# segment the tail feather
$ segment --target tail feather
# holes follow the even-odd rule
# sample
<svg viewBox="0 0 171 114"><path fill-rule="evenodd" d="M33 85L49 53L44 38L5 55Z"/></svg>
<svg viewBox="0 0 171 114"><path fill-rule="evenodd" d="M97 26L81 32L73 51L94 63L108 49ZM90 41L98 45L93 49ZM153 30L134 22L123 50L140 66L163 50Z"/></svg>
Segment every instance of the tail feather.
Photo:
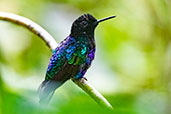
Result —
<svg viewBox="0 0 171 114"><path fill-rule="evenodd" d="M59 87L66 81L70 78L71 73L71 71L73 75L75 71L76 72L77 71L73 69L78 69L76 65L75 66L71 65L70 65L66 62L62 67L60 71L55 74L50 80L47 80L43 81L38 90L39 92L39 103L47 104L50 100L54 93L57 88Z"/></svg>
<svg viewBox="0 0 171 114"><path fill-rule="evenodd" d="M56 89L62 85L66 80L61 82L58 82L50 80L47 81L46 79L45 81L43 81L38 90L39 94L39 103L42 104L48 104Z"/></svg>

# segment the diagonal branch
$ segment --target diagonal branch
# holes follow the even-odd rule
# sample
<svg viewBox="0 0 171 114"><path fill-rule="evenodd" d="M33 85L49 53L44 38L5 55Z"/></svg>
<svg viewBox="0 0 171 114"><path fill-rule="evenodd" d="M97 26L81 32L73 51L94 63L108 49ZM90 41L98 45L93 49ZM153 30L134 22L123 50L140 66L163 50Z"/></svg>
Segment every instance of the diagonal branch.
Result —
<svg viewBox="0 0 171 114"><path fill-rule="evenodd" d="M8 13L4 12L0 12L0 20L2 20L14 23L22 26L26 28L41 38L47 45L51 50L55 49L57 46L57 44L53 37L45 30L40 26L32 21L24 17L16 15L17 14ZM72 78L71 80L76 84L83 90L92 98L100 105L104 107L112 109L112 107L108 101L91 85L87 82L87 80L83 79L85 78L79 79L77 80Z"/></svg>
<svg viewBox="0 0 171 114"><path fill-rule="evenodd" d="M70 79L76 84L83 90L91 97L100 105L103 107L106 107L112 109L112 107L108 101L94 88L91 84L89 84L87 80L83 78L77 80L73 78Z"/></svg>
<svg viewBox="0 0 171 114"><path fill-rule="evenodd" d="M27 28L29 30L41 38L47 45L51 50L56 48L58 44L56 42L52 36L45 30L40 26L29 19L25 18L26 17L19 16L15 14L3 12L0 12L0 20L3 20L17 24Z"/></svg>

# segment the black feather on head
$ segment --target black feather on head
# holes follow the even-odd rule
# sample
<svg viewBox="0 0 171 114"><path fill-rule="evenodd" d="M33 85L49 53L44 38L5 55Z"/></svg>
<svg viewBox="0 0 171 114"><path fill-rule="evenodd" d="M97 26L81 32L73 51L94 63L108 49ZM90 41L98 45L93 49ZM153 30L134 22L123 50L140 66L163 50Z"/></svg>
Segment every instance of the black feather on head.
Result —
<svg viewBox="0 0 171 114"><path fill-rule="evenodd" d="M76 19L72 25L71 31L71 35L76 36L80 36L88 34L93 34L94 36L94 31L96 27L98 24L98 23L97 19L92 16L93 15L87 14L85 14Z"/></svg>

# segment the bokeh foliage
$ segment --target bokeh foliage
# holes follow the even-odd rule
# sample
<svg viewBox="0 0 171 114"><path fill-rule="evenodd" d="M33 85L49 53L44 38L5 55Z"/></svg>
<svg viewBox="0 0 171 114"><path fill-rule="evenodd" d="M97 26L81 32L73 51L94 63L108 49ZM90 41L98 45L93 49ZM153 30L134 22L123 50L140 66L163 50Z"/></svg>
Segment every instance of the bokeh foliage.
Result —
<svg viewBox="0 0 171 114"><path fill-rule="evenodd" d="M55 113L63 114L70 113L83 113L102 114L106 113L113 114L170 114L171 112L171 60L171 0L96 0L12 0L0 0L0 11L5 11L15 13L29 18L41 25L53 35L58 42L68 35L72 21L81 14L86 13L93 14L97 19L113 15L117 15L117 19L111 20L99 25L96 31L97 50L96 59L90 74L106 74L102 71L95 68L98 66L106 66L109 70L111 75L102 76L109 80L113 78L117 79L111 83L117 83L115 87L111 86L107 87L110 91L106 92L96 86L111 103L115 107L114 111L103 109L96 105L93 100L70 82L68 82L57 91L50 106L51 107L40 107L35 102L36 89L43 79L51 53L41 39L19 26L0 21L0 105L0 114L8 114L14 113L18 114L23 113L33 114L42 113L40 114ZM20 78L19 79L11 83L7 80L11 80L16 76ZM95 78L90 78L95 85L102 82L97 82ZM103 85L110 85L109 82L103 82ZM99 81L103 77L97 76ZM94 77L94 75L86 76L87 77ZM18 81L21 77L22 82ZM35 78L28 78L30 77L37 77ZM28 83L23 83L27 81Z"/></svg>

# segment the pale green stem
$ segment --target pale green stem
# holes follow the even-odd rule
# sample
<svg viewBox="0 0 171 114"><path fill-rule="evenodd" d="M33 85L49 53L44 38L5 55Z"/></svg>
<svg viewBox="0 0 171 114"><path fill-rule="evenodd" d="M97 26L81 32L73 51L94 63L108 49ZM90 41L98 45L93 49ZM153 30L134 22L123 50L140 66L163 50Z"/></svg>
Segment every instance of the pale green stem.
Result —
<svg viewBox="0 0 171 114"><path fill-rule="evenodd" d="M0 12L0 20L2 20L14 23L22 26L26 28L37 35L38 36L44 41L51 50L55 49L57 46L58 45L52 36L45 30L40 26L29 19L25 18L26 17L19 16L15 14L4 12ZM87 80L83 79L85 78L79 79L77 80L72 78L72 81L76 84L83 90L92 98L100 105L104 107L112 109L112 107L108 101L91 85L87 82Z"/></svg>
<svg viewBox="0 0 171 114"><path fill-rule="evenodd" d="M109 102L94 88L91 84L89 84L87 80L83 78L79 79L77 79L71 78L72 81L76 84L83 90L91 97L96 101L96 104L97 102L100 106L105 107L112 109L113 109Z"/></svg>
<svg viewBox="0 0 171 114"><path fill-rule="evenodd" d="M58 44L56 42L54 39L47 31L37 24L29 19L25 18L26 17L19 16L15 14L3 12L0 12L0 20L3 20L17 24L27 28L29 30L41 38L47 45L51 50L56 48Z"/></svg>

